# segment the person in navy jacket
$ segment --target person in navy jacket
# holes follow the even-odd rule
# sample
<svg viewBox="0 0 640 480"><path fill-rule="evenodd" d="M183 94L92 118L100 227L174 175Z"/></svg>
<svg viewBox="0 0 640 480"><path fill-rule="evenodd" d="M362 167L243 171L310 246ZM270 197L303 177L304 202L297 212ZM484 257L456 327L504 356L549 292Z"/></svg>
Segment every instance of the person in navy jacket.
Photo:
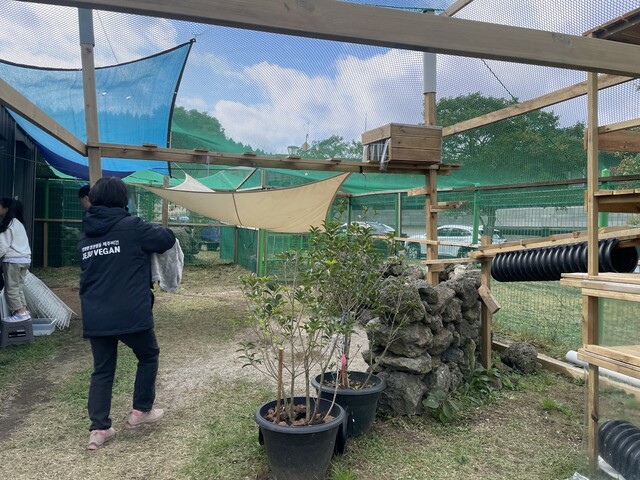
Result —
<svg viewBox="0 0 640 480"><path fill-rule="evenodd" d="M97 450L116 435L110 416L112 389L116 368L117 352L119 341L132 349L138 360L132 409L125 424L125 428L134 428L155 423L161 419L164 413L162 409L154 409L156 376L158 370L159 348L155 337L152 304L150 257L151 253L163 253L172 247L176 240L170 229L146 222L130 214L126 208L129 197L126 184L118 177L106 177L98 180L89 192L90 206L83 220L83 236L78 245L81 261L80 294L84 337L90 340L94 364L88 396L88 410L91 423L88 450Z"/></svg>

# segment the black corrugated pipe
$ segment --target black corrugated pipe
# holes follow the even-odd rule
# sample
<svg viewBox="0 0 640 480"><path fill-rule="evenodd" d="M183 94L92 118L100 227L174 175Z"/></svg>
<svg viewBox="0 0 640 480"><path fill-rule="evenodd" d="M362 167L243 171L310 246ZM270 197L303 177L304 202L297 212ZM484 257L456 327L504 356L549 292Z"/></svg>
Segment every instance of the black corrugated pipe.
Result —
<svg viewBox="0 0 640 480"><path fill-rule="evenodd" d="M503 282L530 281L541 281L560 280L562 273L587 272L587 242L583 243L534 249L521 250L496 254L492 262L491 269L492 276L495 280ZM598 248L599 272L629 273L634 271L638 262L638 254L635 247L619 247L619 239L613 238L599 241Z"/></svg>
<svg viewBox="0 0 640 480"><path fill-rule="evenodd" d="M620 474L627 480L640 480L640 429L626 420L614 420L606 422L600 426L598 436L600 456Z"/></svg>

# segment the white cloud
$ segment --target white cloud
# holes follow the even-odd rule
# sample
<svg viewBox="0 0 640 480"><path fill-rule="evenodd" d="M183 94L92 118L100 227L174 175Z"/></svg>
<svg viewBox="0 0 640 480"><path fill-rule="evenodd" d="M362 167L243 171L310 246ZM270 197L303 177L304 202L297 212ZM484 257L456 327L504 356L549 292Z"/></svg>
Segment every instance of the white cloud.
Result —
<svg viewBox="0 0 640 480"><path fill-rule="evenodd" d="M184 107L186 110L190 110L194 109L198 111L206 111L209 105L207 101L204 98L200 97L183 96L179 96L178 102L180 106Z"/></svg>
<svg viewBox="0 0 640 480"><path fill-rule="evenodd" d="M349 56L337 59L335 76L319 75L311 76L299 71L264 62L247 67L243 72L261 93L262 101L250 104L226 100L216 102L211 112L221 123L231 138L269 151L284 152L287 145L299 145L304 142L307 127L310 135L309 141L321 140L333 135L340 135L348 141L354 139L359 140L363 131L391 122L404 123L419 123L422 117L421 70L421 54L393 50L364 60Z"/></svg>
<svg viewBox="0 0 640 480"><path fill-rule="evenodd" d="M74 8L15 1L0 0L0 59L16 63L54 68L81 68L78 19L78 9ZM139 17L101 11L93 11L95 44L94 53L96 67L131 61L173 47L177 44L177 34L172 22L162 19Z"/></svg>

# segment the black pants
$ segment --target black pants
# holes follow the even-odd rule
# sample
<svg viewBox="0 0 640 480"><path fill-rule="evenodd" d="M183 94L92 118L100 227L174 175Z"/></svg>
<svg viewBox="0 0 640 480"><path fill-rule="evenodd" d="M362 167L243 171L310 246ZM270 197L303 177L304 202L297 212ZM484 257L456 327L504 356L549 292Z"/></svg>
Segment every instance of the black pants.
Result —
<svg viewBox="0 0 640 480"><path fill-rule="evenodd" d="M90 430L111 428L110 412L112 396L112 390L116 368L118 344L119 340L132 349L138 360L133 399L133 408L145 412L152 409L155 398L155 386L158 368L159 349L153 328L145 331L124 335L97 337L90 338L91 347L94 361L94 371L91 378L88 401L88 411L91 422Z"/></svg>

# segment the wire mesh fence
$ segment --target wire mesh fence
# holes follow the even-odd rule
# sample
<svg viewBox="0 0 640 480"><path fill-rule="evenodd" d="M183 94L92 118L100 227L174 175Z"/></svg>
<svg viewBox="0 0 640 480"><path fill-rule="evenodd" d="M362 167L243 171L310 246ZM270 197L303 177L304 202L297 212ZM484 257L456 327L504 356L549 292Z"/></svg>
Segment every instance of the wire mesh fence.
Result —
<svg viewBox="0 0 640 480"><path fill-rule="evenodd" d="M586 229L584 210L582 203L585 187L582 183L541 187L490 189L462 189L439 192L439 201L464 202L459 208L441 213L438 217L440 226L457 225L472 227L475 223L493 226L505 240L541 237ZM496 335L530 341L556 356L563 356L565 351L577 349L581 344L581 296L578 289L562 286L557 282L502 282L492 281L492 291L503 308L494 316L494 331ZM279 254L292 249L306 249L309 234L283 234L221 224L169 203L167 207L169 224L182 244L186 265L215 265L222 262L239 264L247 270L263 275L282 275L282 261ZM34 265L62 266L79 264L75 245L81 233L83 210L78 200L77 191L84 183L70 180L39 179L34 246ZM404 237L425 233L424 196L410 197L404 192L340 197L335 201L330 218L340 222L361 221L376 227L382 225ZM601 306L608 320L601 333L603 343L608 344L640 336L633 304L606 299ZM159 223L162 219L162 199L139 187L131 186L131 211L146 220ZM630 214L609 214L601 218L601 225L618 226L633 223L637 216ZM397 242L395 254L405 253L402 242Z"/></svg>

